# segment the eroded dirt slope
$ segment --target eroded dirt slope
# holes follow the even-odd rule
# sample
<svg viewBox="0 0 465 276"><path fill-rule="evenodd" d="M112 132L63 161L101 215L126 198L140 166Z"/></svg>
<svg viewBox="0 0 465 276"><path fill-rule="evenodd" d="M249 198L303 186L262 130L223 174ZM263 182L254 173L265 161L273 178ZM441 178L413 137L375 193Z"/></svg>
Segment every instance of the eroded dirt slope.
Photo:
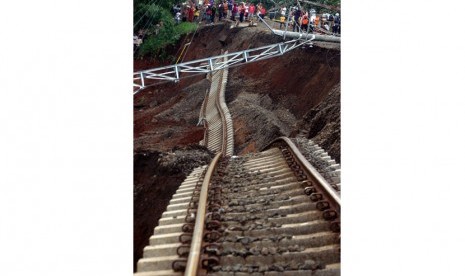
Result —
<svg viewBox="0 0 465 276"><path fill-rule="evenodd" d="M311 139L327 151L329 155L333 157L339 164L340 162L341 125L340 110L340 84L336 84L333 88L328 96L317 106L313 108L303 116L292 136L296 135L297 130L303 130L306 138Z"/></svg>
<svg viewBox="0 0 465 276"><path fill-rule="evenodd" d="M142 257L143 248L148 242L149 238L153 233L154 228L173 195L186 176L195 168L204 165L209 164L212 158L213 154L203 147L195 145L184 147L176 147L171 151L167 152L151 151L140 151L134 154L134 230L133 234L134 238L134 268L135 270L137 260Z"/></svg>

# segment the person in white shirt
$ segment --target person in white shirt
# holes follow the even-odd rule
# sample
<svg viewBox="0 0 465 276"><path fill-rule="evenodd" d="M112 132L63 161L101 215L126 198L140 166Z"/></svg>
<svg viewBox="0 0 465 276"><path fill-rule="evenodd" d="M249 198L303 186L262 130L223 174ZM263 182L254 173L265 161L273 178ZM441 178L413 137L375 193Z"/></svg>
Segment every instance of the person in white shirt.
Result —
<svg viewBox="0 0 465 276"><path fill-rule="evenodd" d="M179 24L181 19L181 13L178 11L175 16L176 25L177 24Z"/></svg>
<svg viewBox="0 0 465 276"><path fill-rule="evenodd" d="M136 35L134 35L133 38L133 42L134 48L133 46L133 51L136 51L137 47L138 36Z"/></svg>

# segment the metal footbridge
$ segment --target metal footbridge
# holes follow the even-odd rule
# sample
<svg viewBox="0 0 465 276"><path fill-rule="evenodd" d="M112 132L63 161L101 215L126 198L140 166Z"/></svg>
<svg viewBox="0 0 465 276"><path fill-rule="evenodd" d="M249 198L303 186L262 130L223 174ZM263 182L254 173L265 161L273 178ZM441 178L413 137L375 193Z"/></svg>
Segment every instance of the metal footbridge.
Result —
<svg viewBox="0 0 465 276"><path fill-rule="evenodd" d="M312 39L304 40L295 39L295 40L270 45L257 48L210 57L182 63L136 72L134 74L134 82L133 86L135 91L134 95L146 87L154 85L164 81L179 81L182 72L184 77L200 74L211 73L215 71L235 66L241 64L250 63L278 56L282 55L292 50L305 44L311 44Z"/></svg>
<svg viewBox="0 0 465 276"><path fill-rule="evenodd" d="M290 37L292 40L260 47L231 53L227 53L215 56L177 64L140 71L133 73L133 90L135 94L147 87L159 84L168 81L178 82L181 77L181 72L183 78L200 74L211 73L223 69L263 60L275 57L280 56L292 50L305 45L312 46L313 41L322 41L340 43L340 37L327 36L301 32L294 32L277 30L270 27L264 20L260 19L272 32L273 34L281 36L285 39Z"/></svg>

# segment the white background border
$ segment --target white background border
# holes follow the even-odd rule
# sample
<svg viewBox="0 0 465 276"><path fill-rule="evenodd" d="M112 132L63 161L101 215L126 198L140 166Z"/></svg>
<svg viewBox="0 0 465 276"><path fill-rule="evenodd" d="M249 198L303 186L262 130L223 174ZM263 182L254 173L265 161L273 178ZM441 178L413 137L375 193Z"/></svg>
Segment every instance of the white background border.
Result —
<svg viewBox="0 0 465 276"><path fill-rule="evenodd" d="M0 9L0 32L3 38L0 54L0 107L1 129L0 142L0 275L131 275L132 268L132 2L98 1L65 2L46 0L42 1L10 1ZM342 6L342 139L343 203L342 264L344 275L461 275L465 228L462 219L464 135L464 50L459 1L449 1L447 10L427 1L347 1Z"/></svg>

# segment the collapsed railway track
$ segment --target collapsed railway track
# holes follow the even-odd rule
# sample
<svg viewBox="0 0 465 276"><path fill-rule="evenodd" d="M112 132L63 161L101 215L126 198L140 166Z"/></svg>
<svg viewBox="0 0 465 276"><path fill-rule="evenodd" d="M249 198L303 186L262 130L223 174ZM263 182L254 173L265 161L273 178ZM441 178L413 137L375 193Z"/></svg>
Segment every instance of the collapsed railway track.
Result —
<svg viewBox="0 0 465 276"><path fill-rule="evenodd" d="M224 101L224 95L228 72L224 69L212 73L207 77L212 81L202 106L199 123L203 123L206 128L204 139L200 142L217 154L210 165L195 168L181 185L171 200L143 253L143 258L138 261L136 276L187 275L340 275L340 166L317 145L310 140L301 138L289 139L284 137L274 140L260 152L239 156L233 156L233 134L231 117Z"/></svg>
<svg viewBox="0 0 465 276"><path fill-rule="evenodd" d="M231 116L225 101L225 90L227 82L228 73L228 69L223 69L208 74L208 78L211 82L211 86L209 90L206 91L206 95L201 108L199 119L199 124L203 123L205 128L204 137L200 144L205 146L214 152L221 152L230 157L233 153L233 129ZM227 62L227 56L216 61Z"/></svg>

